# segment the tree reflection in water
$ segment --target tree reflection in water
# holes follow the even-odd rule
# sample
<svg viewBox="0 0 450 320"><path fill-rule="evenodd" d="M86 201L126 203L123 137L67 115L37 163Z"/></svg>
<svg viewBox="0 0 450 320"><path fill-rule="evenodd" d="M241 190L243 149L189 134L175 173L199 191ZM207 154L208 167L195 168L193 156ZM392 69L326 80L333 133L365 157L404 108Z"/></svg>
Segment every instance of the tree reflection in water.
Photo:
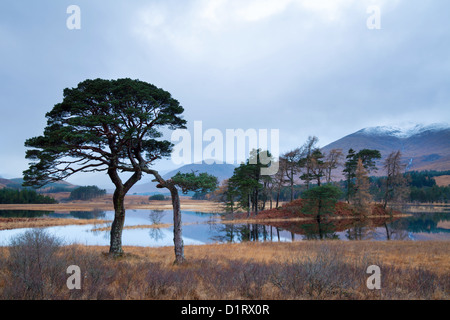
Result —
<svg viewBox="0 0 450 320"><path fill-rule="evenodd" d="M156 226L161 224L161 221L165 214L165 210L151 210L150 215L149 213L149 218L153 225L157 225ZM163 239L163 235L160 227L156 227L154 228L150 228L149 230L149 234L150 238L156 241L162 240Z"/></svg>
<svg viewBox="0 0 450 320"><path fill-rule="evenodd" d="M335 240L339 239L356 240L373 240L382 238L400 240L408 238L408 232L400 225L392 223L397 219L390 218L360 219L322 219L320 221L312 219L304 222L275 222L270 225L256 224L229 224L211 223L212 241L221 242L264 241L281 241L282 237L279 233L284 232L284 240L288 239L294 242L296 239L309 240Z"/></svg>

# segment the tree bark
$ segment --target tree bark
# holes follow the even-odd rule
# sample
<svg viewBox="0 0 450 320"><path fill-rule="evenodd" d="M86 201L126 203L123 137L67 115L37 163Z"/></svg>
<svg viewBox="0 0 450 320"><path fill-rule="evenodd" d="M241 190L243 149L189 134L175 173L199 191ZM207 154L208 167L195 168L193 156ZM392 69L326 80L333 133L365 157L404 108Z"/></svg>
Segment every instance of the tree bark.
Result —
<svg viewBox="0 0 450 320"><path fill-rule="evenodd" d="M110 233L110 249L109 253L116 257L123 255L122 242L122 233L124 225L125 219L125 211L124 200L125 196L130 189L135 183L141 179L142 173L138 168L131 177L123 184L116 170L111 167L108 171L111 181L115 184L116 188L113 197L113 201L115 214Z"/></svg>
<svg viewBox="0 0 450 320"><path fill-rule="evenodd" d="M174 231L174 245L175 259L174 264L183 264L186 260L184 254L184 245L182 237L182 224L181 215L180 202L179 198L178 191L175 186L169 184L169 189L171 193L172 203L173 209Z"/></svg>
<svg viewBox="0 0 450 320"><path fill-rule="evenodd" d="M384 223L384 224L386 231L387 240L390 240L390 234L387 223Z"/></svg>
<svg viewBox="0 0 450 320"><path fill-rule="evenodd" d="M258 188L256 188L255 193L255 208L254 213L255 211L255 216L259 215L258 214L258 199L259 195Z"/></svg>
<svg viewBox="0 0 450 320"><path fill-rule="evenodd" d="M247 217L250 217L251 203L251 195L252 194L248 193L248 206L247 213Z"/></svg>
<svg viewBox="0 0 450 320"><path fill-rule="evenodd" d="M279 202L280 192L280 188L277 193L276 202L276 208L280 207L279 206Z"/></svg>
<svg viewBox="0 0 450 320"><path fill-rule="evenodd" d="M157 171L146 168L144 172L151 174L155 177L154 181L158 182L157 188L166 188L170 191L172 200L173 213L174 225L174 243L175 259L174 264L182 264L186 262L186 259L184 255L184 244L182 238L182 223L181 216L180 201L178 191L172 180L165 180L161 177Z"/></svg>
<svg viewBox="0 0 450 320"><path fill-rule="evenodd" d="M291 193L290 197L290 201L293 202L294 198L294 173L292 168L291 170L290 185Z"/></svg>
<svg viewBox="0 0 450 320"><path fill-rule="evenodd" d="M125 218L125 213L124 200L125 194L121 191L116 189L114 193L113 200L115 214L113 223L112 224L110 234L110 253L114 256L119 256L123 255L122 242L122 232L124 224Z"/></svg>

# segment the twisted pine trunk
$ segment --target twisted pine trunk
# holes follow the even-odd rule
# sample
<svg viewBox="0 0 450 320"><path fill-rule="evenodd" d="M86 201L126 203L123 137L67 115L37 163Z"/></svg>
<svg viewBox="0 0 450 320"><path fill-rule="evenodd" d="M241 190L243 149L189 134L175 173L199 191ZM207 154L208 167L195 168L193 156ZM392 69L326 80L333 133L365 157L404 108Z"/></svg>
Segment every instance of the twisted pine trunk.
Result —
<svg viewBox="0 0 450 320"><path fill-rule="evenodd" d="M180 201L178 191L176 186L171 179L166 181L160 176L158 172L154 170L146 169L147 173L154 175L155 179L152 181L158 182L157 188L166 188L170 191L172 200L173 211L174 229L174 243L175 259L174 264L182 264L186 262L186 259L184 255L184 245L182 237L182 225L181 216Z"/></svg>
<svg viewBox="0 0 450 320"><path fill-rule="evenodd" d="M116 187L113 197L113 202L115 214L110 233L110 254L116 257L123 255L122 242L122 233L124 225L125 219L125 209L124 202L125 196L130 189L135 183L141 179L142 173L139 169L123 184L115 169L111 167L108 171L109 176Z"/></svg>
<svg viewBox="0 0 450 320"><path fill-rule="evenodd" d="M110 236L110 253L114 256L120 256L123 254L122 243L122 232L124 224L125 218L125 211L124 202L125 194L117 189L114 193L113 199L115 215L114 220L111 227Z"/></svg>
<svg viewBox="0 0 450 320"><path fill-rule="evenodd" d="M174 243L175 259L174 264L183 264L186 260L184 254L184 245L182 237L182 226L181 215L180 202L179 198L178 191L175 186L170 186L169 189L171 193L172 203L173 209L174 231Z"/></svg>

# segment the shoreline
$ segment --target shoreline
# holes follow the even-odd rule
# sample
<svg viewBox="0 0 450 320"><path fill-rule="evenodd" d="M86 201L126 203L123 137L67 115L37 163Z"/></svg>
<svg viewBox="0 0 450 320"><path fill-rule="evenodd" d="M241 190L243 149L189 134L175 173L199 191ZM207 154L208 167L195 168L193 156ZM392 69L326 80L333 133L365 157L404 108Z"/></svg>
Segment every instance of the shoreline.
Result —
<svg viewBox="0 0 450 320"><path fill-rule="evenodd" d="M0 218L0 231L6 230L10 230L26 228L42 228L59 226L78 225L90 225L103 224L111 222L107 220L78 219L72 218L60 218L42 217L37 218Z"/></svg>
<svg viewBox="0 0 450 320"><path fill-rule="evenodd" d="M111 198L108 196L90 201L76 201L54 204L0 204L0 210L13 210L48 211L52 211L60 213L70 213L70 211L95 211L99 210L104 211L113 211L112 195ZM172 205L171 200L153 201L148 201L148 197L144 196L129 196L125 198L125 210L132 210L144 209L151 210L172 210ZM224 212L219 203L205 200L193 200L186 198L181 198L180 201L181 210L192 211L198 211L212 213L224 213Z"/></svg>
<svg viewBox="0 0 450 320"><path fill-rule="evenodd" d="M266 210L266 214L262 214L255 216L246 217L246 213L242 212L237 212L233 214L226 213L220 203L204 200L194 200L182 197L180 200L181 210L185 211L189 211L222 214L221 218L214 223L231 224L247 223L260 224L281 223L309 221L316 220L312 217L297 216L293 213L281 214L284 207L280 207L280 215L278 215L278 210ZM64 203L52 204L0 204L0 210L6 210L17 211L21 210L28 211L49 211L68 215L72 211L113 211L111 194L106 196L89 201L73 201ZM0 230L16 229L21 228L44 227L70 225L104 224L112 222L108 220L99 220L67 218L35 217L37 218L4 218L0 217ZM172 210L172 205L171 200L149 201L147 196L130 195L125 198L125 204L126 210ZM412 214L404 214L397 212L391 215L387 214L372 214L365 216L353 215L333 216L326 218L330 220L348 220L388 218L393 219L412 216ZM436 207L436 204L418 204L415 206L432 206ZM155 228L158 226L144 226L147 228Z"/></svg>

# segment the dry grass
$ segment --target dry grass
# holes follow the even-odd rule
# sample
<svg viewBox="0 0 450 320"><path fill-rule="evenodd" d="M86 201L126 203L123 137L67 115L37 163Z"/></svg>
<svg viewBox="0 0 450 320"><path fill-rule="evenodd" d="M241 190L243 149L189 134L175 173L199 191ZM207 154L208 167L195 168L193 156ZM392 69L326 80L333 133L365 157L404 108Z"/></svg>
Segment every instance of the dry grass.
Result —
<svg viewBox="0 0 450 320"><path fill-rule="evenodd" d="M55 204L0 204L0 210L33 210L66 212L75 211L114 210L113 208L112 195L106 195L106 196L88 201L73 201ZM172 205L171 200L157 201L149 201L147 196L128 195L125 199L125 208L130 209L168 210L172 210ZM195 200L185 197L180 197L181 210L218 213L223 212L223 209L221 205L215 202L204 200Z"/></svg>
<svg viewBox="0 0 450 320"><path fill-rule="evenodd" d="M450 184L450 175L444 175L442 176L434 177L435 180L437 185L442 187L443 186L449 186Z"/></svg>
<svg viewBox="0 0 450 320"><path fill-rule="evenodd" d="M173 224L167 223L163 224L142 225L124 226L123 229L151 229L168 228L172 226L173 226ZM92 229L91 231L95 232L98 231L110 231L112 227L108 226L106 227L101 227Z"/></svg>
<svg viewBox="0 0 450 320"><path fill-rule="evenodd" d="M73 201L65 203L51 204L0 204L0 210L27 210L52 211L69 214L72 211L85 211L106 210L113 211L112 195L107 195L103 197L88 201ZM20 228L43 227L67 225L102 224L110 221L102 220L94 220L55 218L0 218L0 230ZM159 201L149 201L147 196L139 196L131 195L126 197L125 202L126 209L163 210L173 210L171 200ZM223 211L219 203L203 200L195 200L185 197L181 197L181 210L202 212L219 213ZM151 228L168 227L172 225L162 226L147 225L149 226L130 227L125 228ZM59 199L68 197L67 193L56 194ZM101 230L110 230L107 226Z"/></svg>
<svg viewBox="0 0 450 320"><path fill-rule="evenodd" d="M81 291L65 290L58 282L65 283L67 275L54 269L53 265L44 264L40 266L55 276L47 278L33 274L28 275L27 281L35 280L33 290L22 280L22 274L15 273L13 267L23 268L22 250L15 250L15 259L10 259L10 248L0 247L0 296L4 299L16 298L63 299L270 299L450 299L450 252L446 242L433 241L427 242L305 241L290 243L251 242L235 244L219 244L195 246L186 246L185 253L188 263L182 266L173 265L174 256L173 247L152 248L148 247L124 247L125 255L118 259L109 258L107 247L67 246L50 260L59 268L69 264L79 265L84 275ZM382 271L382 290L373 292L365 287L366 269L369 264L379 265Z"/></svg>
<svg viewBox="0 0 450 320"><path fill-rule="evenodd" d="M439 221L437 225L437 228L449 229L450 231L450 221Z"/></svg>
<svg viewBox="0 0 450 320"><path fill-rule="evenodd" d="M244 262L252 261L266 264L283 263L296 259L301 260L315 256L321 246L327 246L333 250L339 251L349 258L356 258L364 255L373 257L387 265L395 266L403 269L421 267L441 275L450 274L450 248L447 241L346 241L325 240L319 241L277 242L248 242L228 244L213 244L185 246L185 255L188 260L198 260L205 259L225 263L233 260ZM131 263L142 261L160 263L168 268L180 268L173 265L174 257L173 247L139 247L125 246L124 250L127 254L125 260ZM107 253L109 248L102 246L77 246L82 250L88 252L94 252L98 254Z"/></svg>
<svg viewBox="0 0 450 320"><path fill-rule="evenodd" d="M156 224L146 225L140 225L124 226L123 229L153 229L168 228L173 226L173 224L171 223L154 223ZM92 229L91 231L110 231L112 227L108 226L105 226L107 227L101 227ZM187 223L182 223L183 226L194 225L202 224L202 222L185 222ZM207 223L220 223L220 221L210 221Z"/></svg>

